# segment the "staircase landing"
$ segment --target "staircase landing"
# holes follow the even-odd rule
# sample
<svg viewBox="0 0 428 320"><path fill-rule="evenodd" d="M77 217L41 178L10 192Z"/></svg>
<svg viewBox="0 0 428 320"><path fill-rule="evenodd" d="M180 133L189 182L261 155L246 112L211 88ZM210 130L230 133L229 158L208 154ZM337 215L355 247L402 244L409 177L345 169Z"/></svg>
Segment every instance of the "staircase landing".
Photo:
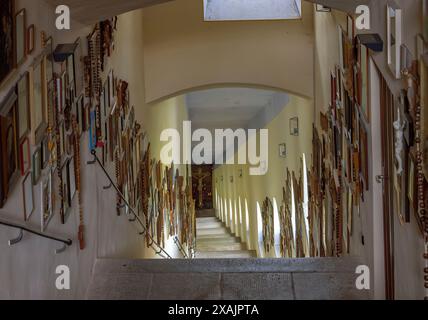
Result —
<svg viewBox="0 0 428 320"><path fill-rule="evenodd" d="M315 299L319 300L364 299L370 298L370 292L357 290L355 286L356 275L355 270L357 265L361 264L358 260L350 258L307 258L303 259L207 259L185 260L121 260L101 259L96 262L93 278L89 286L87 294L87 299L97 299L120 300L124 299L145 300L209 300L254 300L258 299L275 300L294 300Z"/></svg>

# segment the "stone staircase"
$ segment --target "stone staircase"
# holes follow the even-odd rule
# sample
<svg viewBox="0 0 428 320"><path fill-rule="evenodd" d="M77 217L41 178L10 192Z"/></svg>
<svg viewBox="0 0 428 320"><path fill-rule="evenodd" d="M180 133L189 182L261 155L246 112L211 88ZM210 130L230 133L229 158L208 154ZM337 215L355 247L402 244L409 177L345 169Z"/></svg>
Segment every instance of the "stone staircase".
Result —
<svg viewBox="0 0 428 320"><path fill-rule="evenodd" d="M94 267L92 280L87 291L87 298L93 300L103 299L112 300L262 300L340 300L369 299L372 294L368 291L361 291L356 289L355 282L358 275L355 274L356 267L362 263L358 259L348 258L307 258L303 259L205 259L137 260L103 259L97 260Z"/></svg>
<svg viewBox="0 0 428 320"><path fill-rule="evenodd" d="M201 259L238 258L251 258L256 257L256 252L254 251L247 250L246 245L242 243L240 239L232 235L228 228L226 228L222 222L215 217L201 217L197 218L197 232L195 258Z"/></svg>

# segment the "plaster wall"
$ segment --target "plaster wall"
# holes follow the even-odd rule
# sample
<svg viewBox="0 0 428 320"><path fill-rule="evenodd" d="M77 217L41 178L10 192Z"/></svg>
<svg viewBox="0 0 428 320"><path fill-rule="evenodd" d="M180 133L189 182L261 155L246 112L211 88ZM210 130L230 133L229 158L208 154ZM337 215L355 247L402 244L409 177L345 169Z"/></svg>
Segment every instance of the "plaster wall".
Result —
<svg viewBox="0 0 428 320"><path fill-rule="evenodd" d="M144 9L144 49L146 102L154 101L192 88L223 84L268 86L281 89L301 96L313 97L312 77L313 71L313 7L311 3L302 2L303 18L298 20L272 21L203 22L203 1L195 0L177 0L163 4Z"/></svg>
<svg viewBox="0 0 428 320"><path fill-rule="evenodd" d="M286 177L286 169L293 171L299 176L301 165L301 159L304 153L309 164L312 156L312 135L307 133L312 131L313 115L313 100L290 95L288 103L277 116L265 125L264 129L268 129L269 137L267 148L268 152L267 171L266 175L254 176L249 175L249 164L243 165L237 164L231 165L225 164L218 167L214 170L214 190L221 199L238 203L241 198L241 211L237 205L238 219L231 220L231 230L239 235L240 220L242 215L242 225L247 225L245 202L248 204L249 222L249 234L244 233L241 238L252 250L258 250L258 257L275 257L275 252L265 253L260 248L258 241L257 202L261 205L265 198L269 197L272 201L275 199L279 208L282 202L282 189L285 185ZM294 117L299 117L300 136L290 136L289 120ZM287 147L287 157L283 158L279 156L279 146L284 142ZM260 142L260 138L259 134L248 137L250 143L255 140L258 146ZM228 206L225 211L227 223L229 223L231 211ZM248 145L242 145L241 148L246 147L248 151ZM257 147L258 155L261 147ZM237 162L237 152L234 160ZM242 177L239 176L242 169ZM230 181L233 176L233 182ZM217 210L221 209L217 206Z"/></svg>
<svg viewBox="0 0 428 320"><path fill-rule="evenodd" d="M0 226L0 299L83 299L89 283L94 262L98 257L123 258L150 258L155 256L153 250L147 249L136 224L130 223L124 213L119 218L116 214L114 189L104 191L102 187L108 184L108 180L97 165L86 165L87 161L92 159L88 149L88 137L85 133L81 140L82 195L85 227L86 248L82 252L78 247L77 235L79 223L77 203L77 196L74 200L72 210L66 225L61 225L58 212L52 219L46 232L59 237L73 239L73 245L61 254L55 255L54 250L60 248L60 244L25 233L22 241L12 247L8 246L7 241L16 237L19 231L9 228ZM142 9L119 16L114 55L109 59L106 74L112 67L116 75L130 83L130 103L136 107L136 118L145 128L149 127L151 114L155 119L178 116L178 111L170 115L166 109L159 113L155 106L147 106L144 102L144 87L142 51L143 42L142 19ZM27 17L27 25L34 23L36 27L36 52L27 59L26 63L13 73L8 81L2 84L0 97L3 98L19 77L31 64L33 59L41 52L39 34L42 29L54 37L54 47L60 43L74 42L79 35L84 41L91 28L81 26L73 20L71 31L59 31L55 29L54 8L48 6L42 1L18 0L16 10L26 7ZM14 185L4 208L0 210L0 219L21 224L33 229L40 230L40 182L34 187L35 211L28 222L24 224L23 217L21 178ZM57 276L55 272L58 265L64 265L70 267L70 290L57 290L55 284ZM176 257L180 256L176 247L171 240L166 243L166 249L171 256ZM113 177L115 168L110 164L107 169ZM158 137L153 133L154 141L159 141Z"/></svg>
<svg viewBox="0 0 428 320"><path fill-rule="evenodd" d="M384 50L381 54L371 52L370 73L370 82L371 120L369 130L369 178L370 190L366 195L359 214L354 214L353 233L351 244L351 255L364 257L371 270L371 274L375 298L384 299L384 277L382 197L382 185L375 182L375 176L382 174L380 121L383 116L380 112L379 83L380 76L384 77L389 87L397 100L400 92L404 85L402 81L394 79L387 65L386 50L386 9L387 1L371 1L371 28L370 33L378 33L384 41ZM395 207L390 214L394 221L395 295L397 299L423 298L423 270L424 262L422 258L423 246L423 240L413 215L410 223L401 225ZM344 13L332 10L332 13L314 13L315 38L315 109L316 125L319 126L319 111L326 112L330 98L330 72L339 64L337 26L341 25L346 31L346 17ZM395 1L403 10L403 42L415 57L416 47L416 35L421 32L421 13L422 3L418 0L409 1ZM364 236L364 246L361 240Z"/></svg>

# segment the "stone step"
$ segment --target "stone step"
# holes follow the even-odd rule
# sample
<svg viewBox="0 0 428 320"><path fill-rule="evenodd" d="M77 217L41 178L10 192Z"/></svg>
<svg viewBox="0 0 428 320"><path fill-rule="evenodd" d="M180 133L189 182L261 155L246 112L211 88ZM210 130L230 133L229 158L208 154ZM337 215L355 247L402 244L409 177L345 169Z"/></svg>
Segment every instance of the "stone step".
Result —
<svg viewBox="0 0 428 320"><path fill-rule="evenodd" d="M197 229L197 234L198 236L215 235L222 235L229 234L228 230L227 229L223 227L218 227L220 228L211 228L201 229Z"/></svg>
<svg viewBox="0 0 428 320"><path fill-rule="evenodd" d="M212 222L219 222L219 220L215 217L206 217L202 218L198 218L196 219L197 223Z"/></svg>
<svg viewBox="0 0 428 320"><path fill-rule="evenodd" d="M234 250L230 251L230 250L221 251L217 250L218 251L196 251L195 254L195 258L198 259L219 259L217 258L226 259L236 259L249 258L253 258L255 257L255 253L251 251L245 250Z"/></svg>
<svg viewBox="0 0 428 320"><path fill-rule="evenodd" d="M221 251L246 250L246 246L245 244L237 243L222 243L222 244L215 242L207 244L200 243L197 243L196 247L196 251L198 252L209 251Z"/></svg>
<svg viewBox="0 0 428 320"><path fill-rule="evenodd" d="M197 223L197 230L201 230L211 228L222 228L224 227L222 223L218 222L205 222L203 223Z"/></svg>
<svg viewBox="0 0 428 320"><path fill-rule="evenodd" d="M358 259L346 258L309 258L305 259L199 259L193 260L185 259L163 260L123 260L101 259L96 262L87 293L87 299L126 300L258 300L264 299L277 300L309 299L322 300L343 300L368 299L372 296L369 291L357 290L355 286L356 275L355 270L358 265L366 264Z"/></svg>
<svg viewBox="0 0 428 320"><path fill-rule="evenodd" d="M127 273L185 273L189 272L226 273L256 272L279 273L283 272L290 273L351 273L355 274L356 267L364 264L362 260L358 258L348 257L341 258L329 257L323 258L304 258L278 259L274 258L254 259L223 259L211 260L185 259L106 259L98 259L95 264L94 273L108 274Z"/></svg>
<svg viewBox="0 0 428 320"><path fill-rule="evenodd" d="M202 235L197 232L197 240L216 239L237 239L239 242L240 238L234 237L228 233L226 234L202 234Z"/></svg>
<svg viewBox="0 0 428 320"><path fill-rule="evenodd" d="M230 244L239 244L241 243L239 239L234 237L232 237L228 236L230 237L226 237L206 238L197 238L196 241L197 245L199 244L206 245L217 244L221 245Z"/></svg>

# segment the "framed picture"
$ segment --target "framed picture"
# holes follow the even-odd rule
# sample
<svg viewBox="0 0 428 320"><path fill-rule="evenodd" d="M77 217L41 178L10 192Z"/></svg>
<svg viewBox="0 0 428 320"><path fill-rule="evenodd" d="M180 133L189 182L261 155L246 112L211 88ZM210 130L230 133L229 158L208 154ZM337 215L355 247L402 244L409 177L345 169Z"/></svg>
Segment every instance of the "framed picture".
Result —
<svg viewBox="0 0 428 320"><path fill-rule="evenodd" d="M80 137L80 134L85 130L83 130L84 110L84 96L82 93L77 100L75 104L75 109L76 119L78 126L78 134Z"/></svg>
<svg viewBox="0 0 428 320"><path fill-rule="evenodd" d="M62 103L62 81L60 77L59 76L56 80L56 97L57 101L56 102L57 108L57 112L62 113L63 106Z"/></svg>
<svg viewBox="0 0 428 320"><path fill-rule="evenodd" d="M27 55L31 54L34 51L35 47L35 25L33 24L29 26L27 30L27 46L26 44L27 51Z"/></svg>
<svg viewBox="0 0 428 320"><path fill-rule="evenodd" d="M0 39L4 39L4 44L2 41L2 48L0 51L0 86L7 77L8 77L15 67L15 49L14 45L15 41L14 22L15 7L14 6L15 0L2 0L0 3Z"/></svg>
<svg viewBox="0 0 428 320"><path fill-rule="evenodd" d="M61 103L61 109L59 110L64 110L66 106L66 101L68 86L66 79L67 77L66 72L63 72L61 76L61 86L60 90L61 94L60 93Z"/></svg>
<svg viewBox="0 0 428 320"><path fill-rule="evenodd" d="M33 187L31 175L29 172L24 179L22 183L23 200L24 208L24 220L27 222L34 211L34 200Z"/></svg>
<svg viewBox="0 0 428 320"><path fill-rule="evenodd" d="M109 88L110 98L110 107L114 107L113 106L115 102L115 94L114 79L114 75L113 70L110 70L108 77Z"/></svg>
<svg viewBox="0 0 428 320"><path fill-rule="evenodd" d="M20 79L17 84L18 109L17 111L18 121L18 138L20 142L26 137L29 132L31 127L30 116L29 93L29 80L28 73L25 73Z"/></svg>
<svg viewBox="0 0 428 320"><path fill-rule="evenodd" d="M428 41L428 0L423 0L422 6L423 18L423 35L426 41Z"/></svg>
<svg viewBox="0 0 428 320"><path fill-rule="evenodd" d="M56 147L60 149L59 150L61 155L64 155L66 149L65 144L65 138L66 140L65 133L64 123L63 121L57 125L59 126L60 140L59 145Z"/></svg>
<svg viewBox="0 0 428 320"><path fill-rule="evenodd" d="M45 44L44 52L46 56L46 64L45 68L46 74L46 81L49 85L54 79L53 74L54 63L53 54L53 41L52 37L50 37L46 39Z"/></svg>
<svg viewBox="0 0 428 320"><path fill-rule="evenodd" d="M39 146L34 152L32 158L32 173L33 185L37 185L41 175L42 163L42 154L41 149Z"/></svg>
<svg viewBox="0 0 428 320"><path fill-rule="evenodd" d="M6 196L3 189L3 183L1 183L3 180L3 172L0 167L0 209L3 208L4 205L6 201Z"/></svg>
<svg viewBox="0 0 428 320"><path fill-rule="evenodd" d="M340 69L343 74L344 70L344 55L345 57L344 45L343 41L344 35L343 37L344 32L341 26L340 25L336 28L338 28L338 35L339 51Z"/></svg>
<svg viewBox="0 0 428 320"><path fill-rule="evenodd" d="M16 93L11 91L5 101L0 107L0 171L2 172L0 182L3 186L3 196L7 198L8 191L18 175L18 169L19 165L18 160L18 143L16 127L17 127L17 112Z"/></svg>
<svg viewBox="0 0 428 320"><path fill-rule="evenodd" d="M82 124L81 122L82 132L84 132L88 131L89 115L89 105L82 104L81 106Z"/></svg>
<svg viewBox="0 0 428 320"><path fill-rule="evenodd" d="M400 72L404 70L411 70L414 59L411 52L410 51L406 45L402 44L400 48L401 54L400 52L401 57Z"/></svg>
<svg viewBox="0 0 428 320"><path fill-rule="evenodd" d="M69 185L69 197L70 207L76 193L76 186L75 175L74 156L73 158L69 158L67 162L67 174Z"/></svg>
<svg viewBox="0 0 428 320"><path fill-rule="evenodd" d="M104 85L104 103L105 109L104 108L105 113L105 115L106 117L109 111L111 106L110 101L110 91L109 78L107 78L107 80Z"/></svg>
<svg viewBox="0 0 428 320"><path fill-rule="evenodd" d="M358 81L359 81L359 89L360 89L358 93L359 97L358 101L359 103L360 111L364 117L364 119L368 122L370 121L369 88L369 51L367 47L362 44L359 44L359 61L360 65Z"/></svg>
<svg viewBox="0 0 428 320"><path fill-rule="evenodd" d="M298 117L294 117L289 120L290 130L290 135L295 136L299 136L299 121Z"/></svg>
<svg viewBox="0 0 428 320"><path fill-rule="evenodd" d="M348 39L352 42L353 42L355 35L355 27L354 20L352 16L348 15L347 18L347 29Z"/></svg>
<svg viewBox="0 0 428 320"><path fill-rule="evenodd" d="M365 188L365 190L369 190L369 178L368 157L368 135L366 130L365 125L360 118L359 131L359 135L360 157L360 170L361 175Z"/></svg>
<svg viewBox="0 0 428 320"><path fill-rule="evenodd" d="M45 80L45 56L40 61L36 62L36 63L33 67L33 91L32 114L33 122L32 127L34 130L34 136L35 144L39 144L46 132L47 127L48 123L47 118L47 109L45 103L46 103L45 88L46 81Z"/></svg>
<svg viewBox="0 0 428 320"><path fill-rule="evenodd" d="M66 222L68 217L69 217L71 204L70 193L69 181L68 170L68 166L66 161L62 167L61 169L62 179L63 207L64 217L63 222L65 223Z"/></svg>
<svg viewBox="0 0 428 320"><path fill-rule="evenodd" d="M90 114L89 134L89 151L96 149L96 145L97 141L96 136L96 115L95 111L91 111Z"/></svg>
<svg viewBox="0 0 428 320"><path fill-rule="evenodd" d="M74 54L70 54L67 58L66 62L67 66L68 86L69 90L70 102L73 102L75 97L74 95L76 91L75 71L75 63Z"/></svg>
<svg viewBox="0 0 428 320"><path fill-rule="evenodd" d="M41 224L41 232L46 231L47 227L53 216L54 211L53 194L52 172L50 171L47 176L43 178L40 196L41 196Z"/></svg>
<svg viewBox="0 0 428 320"><path fill-rule="evenodd" d="M41 152L41 161L42 169L44 169L48 166L50 158L49 143L49 139L47 135L43 138L43 139L40 146Z"/></svg>
<svg viewBox="0 0 428 320"><path fill-rule="evenodd" d="M279 145L279 156L283 158L286 158L287 155L286 150L286 145L287 144L283 143Z"/></svg>
<svg viewBox="0 0 428 320"><path fill-rule="evenodd" d="M416 175L415 171L416 171L416 163L414 158L412 154L410 153L408 165L408 171L407 192L407 196L409 200L411 207L412 207L414 211L416 207L415 205L416 199L415 195Z"/></svg>
<svg viewBox="0 0 428 320"><path fill-rule="evenodd" d="M16 56L15 60L18 66L22 64L25 60L26 56L26 43L27 45L26 35L27 31L26 26L26 13L25 9L21 9L15 16L15 34L16 44L15 42L16 50Z"/></svg>
<svg viewBox="0 0 428 320"><path fill-rule="evenodd" d="M401 79L401 72L400 68L401 64L401 56L402 34L402 10L394 3L392 2L387 4L387 62L390 70L393 74L396 79Z"/></svg>
<svg viewBox="0 0 428 320"><path fill-rule="evenodd" d="M30 146L28 138L25 138L20 145L20 162L21 176L25 176L30 169L31 165L30 150Z"/></svg>
<svg viewBox="0 0 428 320"><path fill-rule="evenodd" d="M82 38L79 37L75 42L77 45L74 51L74 55L75 75L74 74L76 89L76 93L80 93L85 90L84 89L85 85L84 74L85 67L84 62L83 43Z"/></svg>

